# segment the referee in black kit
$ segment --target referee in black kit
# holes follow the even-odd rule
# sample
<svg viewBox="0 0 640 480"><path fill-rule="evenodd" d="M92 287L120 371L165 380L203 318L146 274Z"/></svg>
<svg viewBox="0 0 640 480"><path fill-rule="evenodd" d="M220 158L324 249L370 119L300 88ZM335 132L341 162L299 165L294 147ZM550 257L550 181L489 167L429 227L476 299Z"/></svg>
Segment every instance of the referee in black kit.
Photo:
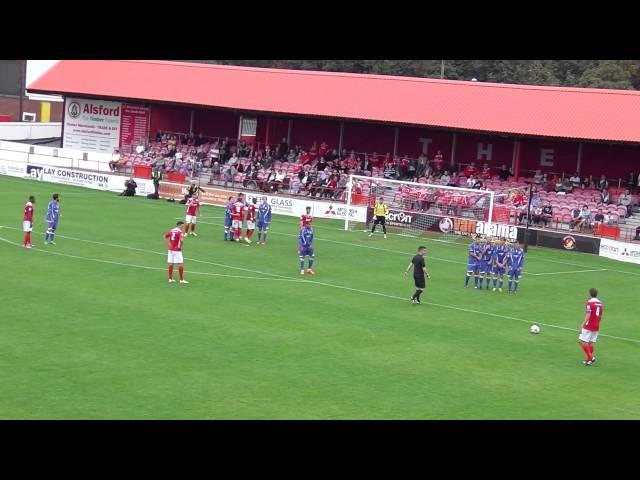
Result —
<svg viewBox="0 0 640 480"><path fill-rule="evenodd" d="M424 257L426 253L426 246L419 246L417 255L414 256L404 273L405 276L413 266L414 272L414 281L416 289L415 293L411 296L411 302L414 304L420 304L420 296L425 288L426 284L425 275L427 279L430 278L427 271Z"/></svg>

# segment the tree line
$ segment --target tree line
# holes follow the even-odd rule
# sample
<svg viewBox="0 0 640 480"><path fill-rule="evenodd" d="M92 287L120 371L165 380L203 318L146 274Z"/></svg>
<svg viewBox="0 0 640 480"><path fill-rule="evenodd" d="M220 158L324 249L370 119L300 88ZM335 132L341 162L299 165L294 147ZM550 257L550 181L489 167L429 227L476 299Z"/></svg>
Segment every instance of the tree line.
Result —
<svg viewBox="0 0 640 480"><path fill-rule="evenodd" d="M406 76L430 78L443 78L451 80L476 80L484 82L555 86L640 90L640 60L404 60L201 60L200 62L217 64L290 69Z"/></svg>

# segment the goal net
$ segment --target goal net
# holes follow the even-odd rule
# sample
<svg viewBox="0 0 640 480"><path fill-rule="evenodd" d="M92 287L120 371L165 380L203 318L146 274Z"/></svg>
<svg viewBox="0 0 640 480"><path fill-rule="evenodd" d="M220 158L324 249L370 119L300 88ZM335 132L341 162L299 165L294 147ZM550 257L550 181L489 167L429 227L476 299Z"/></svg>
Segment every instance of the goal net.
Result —
<svg viewBox="0 0 640 480"><path fill-rule="evenodd" d="M472 235L481 232L489 236L499 236L492 233L491 224L496 221L508 222L508 211L503 207L494 210L494 201L504 201L504 196L498 196L492 191L445 186L434 184L410 182L351 175L347 187L347 202L349 206L367 206L367 223L345 219L345 230L364 231L372 229L374 219L373 208L377 200L381 197L390 210L386 220L387 230L392 233L416 236L429 233L435 236L451 240L459 235ZM377 226L375 231L382 231L381 226Z"/></svg>

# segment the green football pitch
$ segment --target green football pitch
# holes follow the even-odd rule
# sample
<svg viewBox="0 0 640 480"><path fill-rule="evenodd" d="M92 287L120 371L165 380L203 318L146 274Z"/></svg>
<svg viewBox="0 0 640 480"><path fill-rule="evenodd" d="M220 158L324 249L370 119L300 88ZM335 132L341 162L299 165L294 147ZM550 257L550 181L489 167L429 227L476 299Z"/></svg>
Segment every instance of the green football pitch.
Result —
<svg viewBox="0 0 640 480"><path fill-rule="evenodd" d="M640 418L640 321L635 302L640 270L635 266L584 254L529 248L518 295L463 288L466 265L466 243L391 235L387 238L343 231L341 222L315 220L316 277L300 277L297 253L297 218L275 216L266 247L223 242L222 208L205 206L200 213L197 238L188 237L183 247L188 285L167 283L165 234L184 213L184 205L0 176L0 263L3 267L0 327L0 419L636 419ZM598 287L605 309L596 351L598 363L585 368L577 336L589 287ZM401 275L421 242L427 246L427 263L431 276L421 305L412 305L413 281ZM60 193L62 215L55 245L44 245L44 210L53 192ZM36 195L33 250L22 249L22 208L29 195ZM528 333L533 322L542 325L539 336Z"/></svg>

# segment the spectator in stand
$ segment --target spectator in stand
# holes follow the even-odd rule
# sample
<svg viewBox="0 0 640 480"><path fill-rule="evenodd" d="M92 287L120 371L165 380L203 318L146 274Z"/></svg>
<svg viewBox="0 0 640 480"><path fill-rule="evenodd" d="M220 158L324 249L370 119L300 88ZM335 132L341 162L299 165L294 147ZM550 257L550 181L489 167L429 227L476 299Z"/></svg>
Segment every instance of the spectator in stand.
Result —
<svg viewBox="0 0 640 480"><path fill-rule="evenodd" d="M325 187L321 195L325 198L333 198L335 194L337 187L338 181L336 176L335 175L331 175L328 179L326 183Z"/></svg>
<svg viewBox="0 0 640 480"><path fill-rule="evenodd" d="M415 159L410 159L409 162L407 169L408 174L408 178L413 181L415 181L417 175L417 171L418 165L417 159L413 158Z"/></svg>
<svg viewBox="0 0 640 480"><path fill-rule="evenodd" d="M592 224L592 228L596 228L600 225L605 223L605 216L601 208L600 209L599 207L597 212L594 216Z"/></svg>
<svg viewBox="0 0 640 480"><path fill-rule="evenodd" d="M327 153L328 155L329 149L328 144L324 141L322 141L318 150L318 156L321 157L326 157Z"/></svg>
<svg viewBox="0 0 640 480"><path fill-rule="evenodd" d="M541 185L543 182L544 177L541 171L542 170L536 170L535 174L533 178L533 182L538 185Z"/></svg>
<svg viewBox="0 0 640 480"><path fill-rule="evenodd" d="M620 205L626 207L626 212L625 217L627 218L631 216L632 212L632 197L629 189L626 189L624 194L619 196L618 201L618 205Z"/></svg>
<svg viewBox="0 0 640 480"><path fill-rule="evenodd" d="M287 162L292 163L297 163L298 161L298 157L295 151L295 150L291 149L289 152L288 156L287 154Z"/></svg>
<svg viewBox="0 0 640 480"><path fill-rule="evenodd" d="M385 162L383 174L383 177L387 179L396 179L397 177L397 172L395 163L391 160L387 161L389 162Z"/></svg>
<svg viewBox="0 0 640 480"><path fill-rule="evenodd" d="M236 167L236 170L239 163L239 159L235 153L233 153L231 157L227 163L228 165L232 165Z"/></svg>
<svg viewBox="0 0 640 480"><path fill-rule="evenodd" d="M115 172L121 163L122 159L122 156L119 150L120 149L115 148L113 153L112 156L111 161L109 161L109 167L111 171Z"/></svg>
<svg viewBox="0 0 640 480"><path fill-rule="evenodd" d="M194 141L193 145L197 147L204 145L206 142L204 138L203 139L203 134L200 132L198 136Z"/></svg>
<svg viewBox="0 0 640 480"><path fill-rule="evenodd" d="M346 176L340 176L340 178L337 184L337 187L334 193L333 198L337 200L341 200L341 197L345 195L346 190L346 186L348 182L348 177Z"/></svg>
<svg viewBox="0 0 640 480"><path fill-rule="evenodd" d="M565 176L565 178L561 183L557 183L555 188L556 192L565 194L567 193L571 193L573 190L573 185L569 178Z"/></svg>
<svg viewBox="0 0 640 480"><path fill-rule="evenodd" d="M319 171L324 171L328 166L328 165L324 157L325 156L321 156L316 166L316 167L318 170Z"/></svg>
<svg viewBox="0 0 640 480"><path fill-rule="evenodd" d="M581 185L581 179L578 173L577 172L569 179L573 186L573 188L579 188Z"/></svg>
<svg viewBox="0 0 640 480"><path fill-rule="evenodd" d="M311 158L309 154L306 150L302 150L299 157L299 162L301 165L305 165L311 162Z"/></svg>
<svg viewBox="0 0 640 480"><path fill-rule="evenodd" d="M479 189L477 190L483 189L484 185L480 178L475 178L472 187L474 189Z"/></svg>
<svg viewBox="0 0 640 480"><path fill-rule="evenodd" d="M473 188L473 186L475 183L476 178L472 175L471 174L468 178L467 176L466 184L468 188Z"/></svg>
<svg viewBox="0 0 640 480"><path fill-rule="evenodd" d="M233 188L235 177L237 171L234 164L227 164L224 169L223 171L224 187L226 188L228 183L230 182Z"/></svg>
<svg viewBox="0 0 640 480"><path fill-rule="evenodd" d="M403 180L407 179L408 175L408 172L409 160L406 156L400 159L396 159L398 167L398 178L399 180Z"/></svg>
<svg viewBox="0 0 640 480"><path fill-rule="evenodd" d="M277 192L279 188L281 189L284 183L284 182L286 175L282 169L279 169L275 177L275 183L273 191Z"/></svg>
<svg viewBox="0 0 640 480"><path fill-rule="evenodd" d="M433 167L435 171L440 172L442 169L444 158L442 153L439 149L433 159Z"/></svg>
<svg viewBox="0 0 640 480"><path fill-rule="evenodd" d="M581 188L584 189L592 188L594 183L592 177L591 177L586 176L582 178Z"/></svg>
<svg viewBox="0 0 640 480"><path fill-rule="evenodd" d="M333 149L329 154L325 156L327 161L335 163L338 160L339 156L337 150L338 149Z"/></svg>
<svg viewBox="0 0 640 480"><path fill-rule="evenodd" d="M158 131L155 138L155 142L157 143L161 143L163 138L163 135L162 130L158 130Z"/></svg>
<svg viewBox="0 0 640 480"><path fill-rule="evenodd" d="M487 180L491 178L491 170L487 162L483 166L483 168L479 176L482 179Z"/></svg>
<svg viewBox="0 0 640 480"><path fill-rule="evenodd" d="M446 185L454 187L459 187L460 185L460 177L458 174L458 172L454 172L450 179L449 183Z"/></svg>
<svg viewBox="0 0 640 480"><path fill-rule="evenodd" d="M499 177L501 181L507 181L510 176L513 176L509 168L508 170L506 164L503 164L501 168L498 172L498 177Z"/></svg>
<svg viewBox="0 0 640 480"><path fill-rule="evenodd" d="M637 228L636 226L636 231L635 235L634 240L640 240L640 226L638 226Z"/></svg>
<svg viewBox="0 0 640 480"><path fill-rule="evenodd" d="M637 180L637 191L640 191L640 175L639 173Z"/></svg>
<svg viewBox="0 0 640 480"><path fill-rule="evenodd" d="M295 193L298 193L303 190L306 190L309 182L309 169L307 166L301 170L298 174L297 177L300 185L298 191Z"/></svg>
<svg viewBox="0 0 640 480"><path fill-rule="evenodd" d="M597 184L599 190L606 189L610 188L609 187L609 183L604 174L603 174Z"/></svg>
<svg viewBox="0 0 640 480"><path fill-rule="evenodd" d="M609 191L603 188L600 194L600 203L605 205L609 205L611 202Z"/></svg>
<svg viewBox="0 0 640 480"><path fill-rule="evenodd" d="M581 211L580 212L579 220L577 224L577 226L579 230L583 230L590 227L591 217L591 213L587 205L584 205Z"/></svg>
<svg viewBox="0 0 640 480"><path fill-rule="evenodd" d="M476 167L474 162L472 162L464 169L463 174L466 177L475 176L478 174L478 170Z"/></svg>
<svg viewBox="0 0 640 480"><path fill-rule="evenodd" d="M294 195L298 195L303 187L299 177L295 175L291 178L290 189L290 193Z"/></svg>
<svg viewBox="0 0 640 480"><path fill-rule="evenodd" d="M553 208L549 200L548 202L548 199L542 209L542 212L541 219L545 226L545 228L552 219L553 215Z"/></svg>
<svg viewBox="0 0 640 480"><path fill-rule="evenodd" d="M580 221L581 217L580 219L581 210L577 207L571 210L571 219L569 225L570 230L574 230Z"/></svg>
<svg viewBox="0 0 640 480"><path fill-rule="evenodd" d="M277 157L275 157L279 160L283 160L286 156L289 150L289 146L285 137L283 137L281 142L278 146L277 151Z"/></svg>
<svg viewBox="0 0 640 480"><path fill-rule="evenodd" d="M440 184L444 186L447 186L449 183L451 179L451 178L449 175L448 171L445 170L445 171L441 177L440 178Z"/></svg>
<svg viewBox="0 0 640 480"><path fill-rule="evenodd" d="M220 152L219 143L215 142L212 147L209 153L212 164L216 162L219 162L220 158Z"/></svg>
<svg viewBox="0 0 640 480"><path fill-rule="evenodd" d="M315 162L315 161L318 157L318 150L317 141L314 140L313 144L309 150L309 155L311 163Z"/></svg>
<svg viewBox="0 0 640 480"><path fill-rule="evenodd" d="M360 166L361 171L366 175L366 171L367 172L371 173L373 169L373 165L367 154L365 154L364 159L361 161Z"/></svg>
<svg viewBox="0 0 640 480"><path fill-rule="evenodd" d="M276 172L274 168L272 167L269 172L267 176L263 185L264 187L264 191L267 192L273 191L274 189L275 184L276 180Z"/></svg>
<svg viewBox="0 0 640 480"><path fill-rule="evenodd" d="M627 183L626 181L627 189L632 193L635 189L635 174L632 170L632 172L630 172L627 178Z"/></svg>
<svg viewBox="0 0 640 480"><path fill-rule="evenodd" d="M428 160L426 156L422 153L421 153L417 160L416 177L419 178L426 175Z"/></svg>

